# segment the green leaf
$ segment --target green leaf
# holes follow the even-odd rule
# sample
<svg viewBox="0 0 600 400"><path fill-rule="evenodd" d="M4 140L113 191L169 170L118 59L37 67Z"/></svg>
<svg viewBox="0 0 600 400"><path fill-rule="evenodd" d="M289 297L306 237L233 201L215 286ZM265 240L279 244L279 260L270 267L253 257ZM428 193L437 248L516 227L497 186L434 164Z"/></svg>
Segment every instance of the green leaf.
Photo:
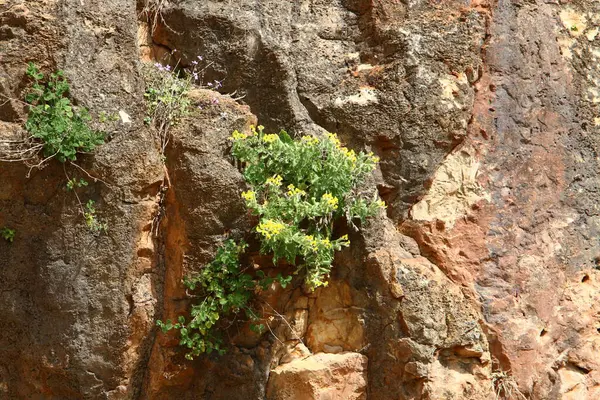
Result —
<svg viewBox="0 0 600 400"><path fill-rule="evenodd" d="M295 142L293 140L286 131L282 130L279 133L279 137L280 139L283 143L292 144Z"/></svg>

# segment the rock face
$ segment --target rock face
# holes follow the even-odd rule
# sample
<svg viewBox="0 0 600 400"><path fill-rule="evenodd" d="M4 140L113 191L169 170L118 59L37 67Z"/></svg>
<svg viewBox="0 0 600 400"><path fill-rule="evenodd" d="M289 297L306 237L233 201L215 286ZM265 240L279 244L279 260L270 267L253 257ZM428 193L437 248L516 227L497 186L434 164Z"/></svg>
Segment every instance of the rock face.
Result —
<svg viewBox="0 0 600 400"><path fill-rule="evenodd" d="M366 380L365 373L367 361L366 356L356 353L330 354L320 353L309 357L279 366L271 371L267 399L311 400L340 399L348 399L353 400L366 399Z"/></svg>
<svg viewBox="0 0 600 400"><path fill-rule="evenodd" d="M594 400L600 398L600 209L598 205L600 129L600 4L593 2L498 1L438 2L386 0L202 1L111 0L96 2L73 0L0 0L0 143L19 137L27 112L20 100L29 83L23 71L30 60L47 72L63 68L70 81L73 101L97 114L103 111L121 116L103 147L78 159L78 166L103 179L77 191L83 200L92 199L109 227L107 234L94 235L86 230L75 195L65 189L67 176L86 177L80 168L53 162L39 171L16 163L0 163L0 226L17 230L13 244L0 238L0 399L465 399ZM255 335L239 320L225 332L230 341L228 354L185 361L176 336L156 332L155 321L185 314L190 302L180 281L185 274L203 267L226 236L251 240L251 221L239 196L246 184L230 157L228 137L234 129L243 131L259 121L271 131L283 128L294 134L334 131L352 148L373 150L382 160L373 182L390 208L359 232L348 231L353 246L337 254L329 286L307 294L296 281L287 289L273 288L262 296L267 334ZM175 128L163 159L150 129L143 124L145 109L140 62L159 60L188 66L200 54L209 62L204 81L223 80L222 94L203 89L192 92L193 113ZM261 257L253 253L245 263L261 264Z"/></svg>

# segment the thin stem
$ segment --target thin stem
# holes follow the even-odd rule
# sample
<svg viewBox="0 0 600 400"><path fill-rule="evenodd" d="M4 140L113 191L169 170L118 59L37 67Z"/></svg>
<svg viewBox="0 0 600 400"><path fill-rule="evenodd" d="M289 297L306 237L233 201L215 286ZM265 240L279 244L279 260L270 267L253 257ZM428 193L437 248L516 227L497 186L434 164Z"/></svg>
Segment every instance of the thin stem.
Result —
<svg viewBox="0 0 600 400"><path fill-rule="evenodd" d="M72 161L69 161L69 164L77 168L86 174L89 178L94 180L94 182L99 181L104 184L109 188L113 187L112 186L112 185L101 179L90 174L83 168L77 164Z"/></svg>

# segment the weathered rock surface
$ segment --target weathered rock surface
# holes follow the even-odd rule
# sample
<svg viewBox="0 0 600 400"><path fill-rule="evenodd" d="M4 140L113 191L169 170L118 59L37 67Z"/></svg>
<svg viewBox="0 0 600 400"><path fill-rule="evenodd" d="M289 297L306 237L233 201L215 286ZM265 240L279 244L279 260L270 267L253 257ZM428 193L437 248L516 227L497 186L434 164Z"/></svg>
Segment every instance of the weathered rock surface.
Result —
<svg viewBox="0 0 600 400"><path fill-rule="evenodd" d="M267 398L275 400L311 400L344 399L355 400L366 399L366 391L367 381L365 376L367 361L366 357L360 354L354 353L330 354L320 353L315 355L280 366L271 371Z"/></svg>
<svg viewBox="0 0 600 400"><path fill-rule="evenodd" d="M600 146L600 4L596 2L497 1L439 2L383 0L217 1L166 1L155 26L149 26L140 13L147 1L0 0L0 139L18 137L26 112L20 99L28 84L24 64L33 60L47 72L62 67L72 84L71 94L75 103L122 116L106 144L77 162L102 180L78 191L81 198L96 200L99 217L109 222L108 234L96 236L85 230L76 198L65 189L66 176L81 176L81 170L53 163L30 174L22 164L0 163L0 225L17 229L13 244L0 239L0 399L16 399L465 399L508 398L506 388L513 388L513 398L592 400L600 398L600 211L597 199L600 189L598 150ZM185 273L202 267L225 237L249 236L251 222L239 197L245 183L228 155L228 135L257 121L271 130L286 128L292 133L334 131L352 148L372 150L383 159L373 183L390 206L387 215L375 219L359 233L349 231L353 246L337 255L330 286L306 294L295 280L291 288L263 293L268 334L254 336L240 320L224 332L232 339L228 354L186 361L174 335L157 334L154 321L182 315L190 304L180 280ZM173 131L164 164L150 130L143 125L144 107L139 61L174 57L186 65L199 54L210 62L204 79L224 79L222 93L234 92L239 101L203 89L193 93L194 113Z"/></svg>

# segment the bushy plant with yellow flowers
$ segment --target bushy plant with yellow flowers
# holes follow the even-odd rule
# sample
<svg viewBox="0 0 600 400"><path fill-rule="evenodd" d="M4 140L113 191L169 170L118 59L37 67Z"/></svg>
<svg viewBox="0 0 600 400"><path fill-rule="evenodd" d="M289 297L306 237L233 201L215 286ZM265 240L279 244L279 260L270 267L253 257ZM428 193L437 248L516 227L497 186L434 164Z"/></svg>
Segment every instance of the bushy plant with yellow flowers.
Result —
<svg viewBox="0 0 600 400"><path fill-rule="evenodd" d="M372 153L357 153L342 146L335 133L318 138L307 135L294 141L284 130L278 134L264 134L262 125L248 134L235 131L232 135L232 155L242 163L245 179L252 188L241 195L251 212L260 218L255 230L261 240L261 253L272 254L274 263L284 260L296 267L296 273L301 274L307 287L312 290L327 285L327 278L330 273L335 252L350 245L347 235L333 238L334 222L343 216L356 229L355 220L363 221L385 207L375 191L370 192L361 187L365 179L376 167L378 160ZM180 333L180 344L188 348L187 358L214 351L223 352L222 342L216 333L218 323L243 310L252 322L251 329L262 333L264 326L258 323L259 317L250 305L253 292L266 288L276 280L284 288L293 280L291 276L268 277L262 270L251 276L240 267L240 255L247 245L228 240L217 252L215 260L205 266L199 273L185 279L184 284L191 290L199 289L201 301L193 306L189 322L181 315L177 323L157 321L162 330L178 329Z"/></svg>
<svg viewBox="0 0 600 400"><path fill-rule="evenodd" d="M335 252L350 245L347 235L333 239L333 225L338 218L345 216L347 221L355 227L354 220L362 221L378 212L384 205L375 192L360 190L365 179L376 167L378 159L373 153L356 152L341 145L337 135L330 133L323 137L305 136L294 141L284 130L278 134L265 134L263 127L252 128L250 135L235 131L231 138L233 142L232 155L244 165L244 176L252 189L241 194L249 209L261 219L255 229L261 240L261 252L272 255L275 263L282 259L297 266L297 272L305 272L305 282L311 290L324 285L330 272Z"/></svg>

